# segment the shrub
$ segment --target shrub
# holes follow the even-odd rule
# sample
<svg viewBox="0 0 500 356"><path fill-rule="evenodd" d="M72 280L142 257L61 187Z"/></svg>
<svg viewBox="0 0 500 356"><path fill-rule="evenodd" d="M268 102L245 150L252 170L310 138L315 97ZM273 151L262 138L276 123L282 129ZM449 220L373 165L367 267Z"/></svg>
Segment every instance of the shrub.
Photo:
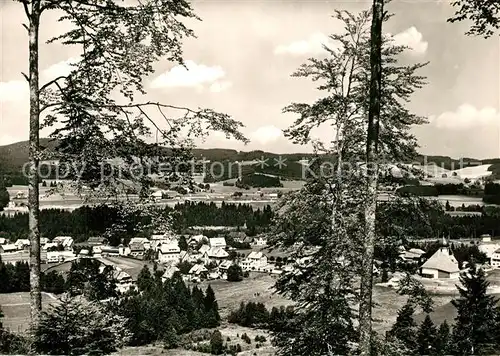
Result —
<svg viewBox="0 0 500 356"><path fill-rule="evenodd" d="M251 340L249 336L245 333L241 336L241 339L247 343L247 344L251 344Z"/></svg>
<svg viewBox="0 0 500 356"><path fill-rule="evenodd" d="M223 340L220 331L216 330L215 330L212 335L210 341L210 350L211 354L215 355L219 355L223 353L223 348L224 350L223 344Z"/></svg>
<svg viewBox="0 0 500 356"><path fill-rule="evenodd" d="M266 336L262 336L258 335L255 338L255 342L258 342L263 343L267 341L268 340L264 337Z"/></svg>

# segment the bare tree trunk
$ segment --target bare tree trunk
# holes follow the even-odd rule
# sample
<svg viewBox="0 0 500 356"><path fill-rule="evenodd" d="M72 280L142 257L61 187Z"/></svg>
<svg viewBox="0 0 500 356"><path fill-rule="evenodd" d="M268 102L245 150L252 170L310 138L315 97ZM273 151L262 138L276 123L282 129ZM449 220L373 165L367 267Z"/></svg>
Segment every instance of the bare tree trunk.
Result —
<svg viewBox="0 0 500 356"><path fill-rule="evenodd" d="M40 1L33 1L29 18L29 78L30 100L30 121L29 144L29 190L28 195L29 217L30 264L30 294L31 328L38 326L41 309L40 262L41 262L40 247L39 216L39 178L38 174L39 158L39 118L40 114L39 91L38 47L40 8Z"/></svg>
<svg viewBox="0 0 500 356"><path fill-rule="evenodd" d="M371 52L370 56L371 70L370 97L366 153L367 175L367 193L368 197L365 209L365 239L362 263L359 314L360 348L360 354L363 356L371 356L372 314L373 261L375 239L376 235L375 226L377 195L378 171L378 133L380 114L381 86L381 72L382 68L381 57L383 10L383 0L373 0L373 16L371 30Z"/></svg>

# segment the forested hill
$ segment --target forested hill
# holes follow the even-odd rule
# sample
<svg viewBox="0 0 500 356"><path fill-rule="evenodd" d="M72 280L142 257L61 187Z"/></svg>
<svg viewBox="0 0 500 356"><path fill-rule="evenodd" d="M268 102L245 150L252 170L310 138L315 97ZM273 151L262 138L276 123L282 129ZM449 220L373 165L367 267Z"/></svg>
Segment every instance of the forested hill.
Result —
<svg viewBox="0 0 500 356"><path fill-rule="evenodd" d="M300 162L303 159L309 159L315 156L311 153L294 153L284 154L268 152L258 150L245 152L229 149L218 148L216 149L195 149L192 153L196 159L204 159L213 162L221 162L224 166L224 171L229 171L226 166L238 162L243 162L243 174L261 173L271 175L275 175L285 179L302 179L302 166ZM23 184L21 176L21 169L23 165L28 159L28 142L24 141L8 145L0 146L0 176L7 176L15 184ZM469 162L473 165L484 164L493 164L489 171L493 171L495 175L500 176L500 158L480 160L472 158L455 159L447 156L425 156L421 155L415 159L404 163L418 162L422 164L430 163L434 163L443 168L450 170L460 168L461 164L466 166ZM57 146L57 141L41 138L40 143L41 147L49 151L53 151ZM276 165L279 156L284 165L278 168ZM259 165L257 161L265 160L265 165ZM220 165L213 168L220 168ZM209 176L207 181L211 181Z"/></svg>

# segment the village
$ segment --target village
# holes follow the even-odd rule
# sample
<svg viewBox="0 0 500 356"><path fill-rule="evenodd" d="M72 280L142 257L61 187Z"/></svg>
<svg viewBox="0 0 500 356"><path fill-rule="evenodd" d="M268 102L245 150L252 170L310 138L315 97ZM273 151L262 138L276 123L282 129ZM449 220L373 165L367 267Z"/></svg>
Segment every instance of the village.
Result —
<svg viewBox="0 0 500 356"><path fill-rule="evenodd" d="M132 272L120 267L131 263L135 266L150 263L156 265L163 273L164 280L172 277L175 272L181 273L184 281L194 283L213 280L228 280L228 271L233 265L240 271L242 278L251 272L277 276L283 273L292 271L298 266L303 266L308 262L304 259L292 260L282 251L277 252L268 248L266 235L251 237L242 232L224 230L218 236L210 238L202 234L186 236L176 236L172 234L153 234L150 238L142 237L133 237L126 245L110 246L104 237L89 237L87 241L75 243L71 236L58 236L50 240L46 238L41 238L42 271L47 272L54 271L68 271L72 263L81 259L96 259L104 266L112 266L115 272L114 276L117 282L117 288L121 293L135 287L139 269ZM453 291L460 275L467 267L467 261L461 267L450 246L477 246L478 250L486 255L487 261L483 266L486 271L500 268L500 242L485 234L477 239L458 240L436 239L439 248L431 255L422 249L399 246L398 265L413 266L414 275L430 292L445 294ZM0 237L0 259L5 263L29 262L29 239L20 239L12 243ZM399 281L407 272L398 268L386 274L386 280L379 281L378 286L397 287ZM384 272L383 262L376 259L373 272L379 278ZM238 249L227 244L224 234L238 244L247 244L251 249Z"/></svg>

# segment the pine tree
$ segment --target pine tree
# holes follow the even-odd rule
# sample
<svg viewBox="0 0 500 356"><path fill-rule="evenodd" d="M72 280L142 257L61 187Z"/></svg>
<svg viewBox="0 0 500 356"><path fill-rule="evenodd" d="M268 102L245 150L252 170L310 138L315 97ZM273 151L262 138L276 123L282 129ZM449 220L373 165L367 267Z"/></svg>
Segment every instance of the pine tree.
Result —
<svg viewBox="0 0 500 356"><path fill-rule="evenodd" d="M182 235L179 239L179 244L178 244L181 251L187 251L188 249L188 244L184 235Z"/></svg>
<svg viewBox="0 0 500 356"><path fill-rule="evenodd" d="M35 331L35 349L42 354L67 355L82 354L108 354L127 343L130 336L125 326L126 320L109 312L96 302L90 303L81 296L73 297L66 295L61 298L61 303L51 306L49 310L42 313L39 325Z"/></svg>
<svg viewBox="0 0 500 356"><path fill-rule="evenodd" d="M495 348L497 340L497 323L499 311L497 305L497 299L491 295L487 295L487 290L489 283L486 279L484 271L472 264L468 272L461 273L460 282L462 286L457 285L460 297L451 302L457 310L456 322L453 331L453 350L455 354L463 355L468 354L468 355L479 354L491 351Z"/></svg>
<svg viewBox="0 0 500 356"><path fill-rule="evenodd" d="M437 333L435 343L435 350L437 355L447 355L449 351L450 333L450 328L446 320L444 320L442 324L440 326Z"/></svg>
<svg viewBox="0 0 500 356"><path fill-rule="evenodd" d="M417 336L417 340L418 354L421 355L431 355L435 353L436 328L428 313L424 320L421 324L419 328Z"/></svg>
<svg viewBox="0 0 500 356"><path fill-rule="evenodd" d="M216 299L215 294L211 286L209 285L206 290L206 295L204 301L205 310L206 316L207 327L215 327L219 325L220 320L220 316L218 310L218 304Z"/></svg>
<svg viewBox="0 0 500 356"><path fill-rule="evenodd" d="M10 198L9 194L4 184L3 179L4 178L0 177L0 211L1 211L8 205Z"/></svg>
<svg viewBox="0 0 500 356"><path fill-rule="evenodd" d="M144 264L144 266L140 272L137 279L137 285L139 290L142 291L149 290L153 284L154 283L153 278L150 271L148 266Z"/></svg>
<svg viewBox="0 0 500 356"><path fill-rule="evenodd" d="M392 327L387 336L389 340L396 339L402 342L408 349L408 350L415 351L416 347L416 340L415 335L417 326L413 318L414 312L414 307L410 303L406 303L398 312L398 315L395 323Z"/></svg>

